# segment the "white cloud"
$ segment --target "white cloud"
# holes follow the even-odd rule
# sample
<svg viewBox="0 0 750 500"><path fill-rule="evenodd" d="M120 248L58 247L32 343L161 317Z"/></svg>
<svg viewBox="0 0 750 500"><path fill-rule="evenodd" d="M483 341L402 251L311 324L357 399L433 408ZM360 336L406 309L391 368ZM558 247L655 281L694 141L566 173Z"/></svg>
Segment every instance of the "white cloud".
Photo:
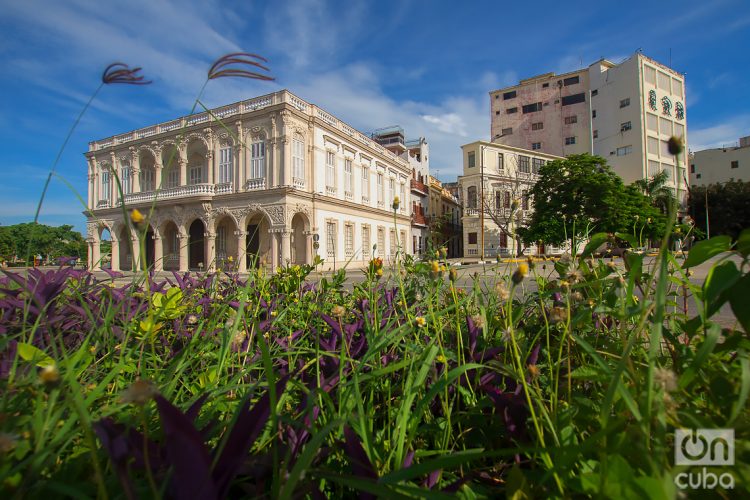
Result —
<svg viewBox="0 0 750 500"><path fill-rule="evenodd" d="M739 138L750 134L750 129L747 124L750 124L750 115L739 115L722 123L701 128L696 128L688 129L688 143L690 150L695 151L726 146L731 146L736 145Z"/></svg>

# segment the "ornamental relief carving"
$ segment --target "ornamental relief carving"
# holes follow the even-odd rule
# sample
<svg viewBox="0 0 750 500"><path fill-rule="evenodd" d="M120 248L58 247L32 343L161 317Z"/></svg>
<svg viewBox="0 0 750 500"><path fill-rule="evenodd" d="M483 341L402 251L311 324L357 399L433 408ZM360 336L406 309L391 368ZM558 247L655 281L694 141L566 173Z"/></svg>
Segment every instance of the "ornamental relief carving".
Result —
<svg viewBox="0 0 750 500"><path fill-rule="evenodd" d="M265 211L268 215L274 225L286 224L285 209L284 205L273 205L265 207Z"/></svg>

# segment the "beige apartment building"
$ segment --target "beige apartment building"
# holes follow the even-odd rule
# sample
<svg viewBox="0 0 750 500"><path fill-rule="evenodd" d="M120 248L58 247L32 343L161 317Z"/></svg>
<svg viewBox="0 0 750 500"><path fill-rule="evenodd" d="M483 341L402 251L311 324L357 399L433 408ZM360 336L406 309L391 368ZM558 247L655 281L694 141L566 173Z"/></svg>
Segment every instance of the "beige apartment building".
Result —
<svg viewBox="0 0 750 500"><path fill-rule="evenodd" d="M560 75L548 73L521 81L517 85L490 92L491 114L491 137L493 142L559 156L588 152L604 157L626 183L650 177L663 170L667 173L671 186L680 199L684 199L686 183L687 147L678 164L667 149L667 140L673 135L687 138L684 75L639 53L635 54L618 64L605 60L600 60L581 70Z"/></svg>
<svg viewBox="0 0 750 500"><path fill-rule="evenodd" d="M316 254L325 259L324 268L364 266L372 257L394 258L398 249L410 250L411 222L407 204L402 201L395 214L391 204L396 196L406 201L412 173L409 162L315 105L284 90L89 143L88 160L88 219L89 269L98 269L104 260L100 250L103 233L110 232L112 244L111 269L131 269L143 261L157 270L206 270L231 268L244 273L248 267L311 263ZM122 204L127 211L136 208L149 218L144 256L140 250L136 234L123 218Z"/></svg>
<svg viewBox="0 0 750 500"><path fill-rule="evenodd" d="M458 178L463 201L463 240L464 258L493 258L497 256L514 256L519 254L518 242L513 236L517 228L525 224L530 218L533 211L533 202L529 193L537 179L540 168L549 162L563 157L486 141L477 141L463 146L463 175ZM559 248L541 245L525 249L525 254L560 254Z"/></svg>
<svg viewBox="0 0 750 500"><path fill-rule="evenodd" d="M691 186L703 186L716 183L724 183L731 180L750 181L750 135L739 139L738 145L697 151L690 156L690 170L689 177Z"/></svg>

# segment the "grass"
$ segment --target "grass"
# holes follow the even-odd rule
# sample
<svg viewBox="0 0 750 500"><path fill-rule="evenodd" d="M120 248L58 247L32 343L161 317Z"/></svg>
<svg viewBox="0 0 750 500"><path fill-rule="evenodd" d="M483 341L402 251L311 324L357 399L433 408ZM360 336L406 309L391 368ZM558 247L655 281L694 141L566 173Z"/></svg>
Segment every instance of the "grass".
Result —
<svg viewBox="0 0 750 500"><path fill-rule="evenodd" d="M629 255L624 272L606 260L586 258L555 262L555 280L538 275L534 263L521 263L511 277L495 267L496 287L457 289L437 256L438 266L403 256L391 278L380 278L375 260L361 283L344 290L345 270L312 285L305 280L313 267L290 266L272 275L257 269L245 280L231 274L177 275L161 284L143 273L122 288L70 268L3 278L0 297L2 492L7 498L187 496L273 497L328 496L439 497L456 493L466 498L604 496L672 498L676 493L672 435L676 428L734 428L737 442L734 493L748 490L747 446L750 375L747 334L738 328L721 329L710 317L723 293L747 281L747 254L730 277L726 259L715 264L704 288L688 283L688 273L665 251L653 269L642 268L642 256ZM689 319L681 307L683 293L696 302L701 314ZM536 280L539 292L525 291L527 281Z"/></svg>

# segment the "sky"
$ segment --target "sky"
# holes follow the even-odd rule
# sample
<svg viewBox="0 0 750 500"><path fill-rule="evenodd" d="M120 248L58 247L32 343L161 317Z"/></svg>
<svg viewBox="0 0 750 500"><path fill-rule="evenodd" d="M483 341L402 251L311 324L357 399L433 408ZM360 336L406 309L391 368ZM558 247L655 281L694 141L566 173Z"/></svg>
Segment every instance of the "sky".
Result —
<svg viewBox="0 0 750 500"><path fill-rule="evenodd" d="M227 78L210 81L202 100L211 108L286 88L363 132L395 124L402 125L408 138L426 137L431 147L431 173L444 181L455 180L461 169L461 145L489 137L489 92L548 71L560 73L582 68L603 57L618 63L640 49L646 55L685 74L689 148L695 150L734 144L750 130L750 0L566 1L538 0L534 2L413 0L343 1L309 0L284 1L154 0L102 1L86 0L0 0L0 166L5 173L0 184L0 225L32 221L47 175L73 123L99 84L104 67L116 61L143 68L142 74L154 83L147 86L109 85L100 91L78 124L61 156L38 220L49 225L70 224L84 233L87 167L83 154L91 142L188 114L212 62L227 53L246 50L267 57L275 82Z"/></svg>

